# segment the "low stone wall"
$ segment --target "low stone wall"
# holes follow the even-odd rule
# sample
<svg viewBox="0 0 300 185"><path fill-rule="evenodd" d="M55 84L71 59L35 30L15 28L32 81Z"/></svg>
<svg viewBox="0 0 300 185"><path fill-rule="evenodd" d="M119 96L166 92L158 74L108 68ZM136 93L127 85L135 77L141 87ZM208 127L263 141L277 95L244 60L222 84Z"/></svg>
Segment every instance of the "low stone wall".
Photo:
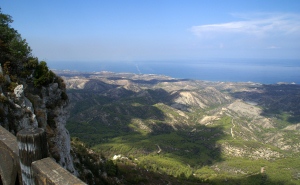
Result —
<svg viewBox="0 0 300 185"><path fill-rule="evenodd" d="M49 158L44 158L44 159L36 161L32 163L32 169L35 176L35 181L36 185L61 185L72 184L81 185L86 184L77 178L74 178L74 176L55 162L53 159Z"/></svg>
<svg viewBox="0 0 300 185"><path fill-rule="evenodd" d="M23 184L20 165L19 150L17 139L14 135L9 132L4 128L0 126L0 174L3 185L8 185ZM85 185L85 183L80 180L69 172L63 168L53 160L50 158L46 158L32 162L31 167L33 171L34 181L36 185L63 185L67 184L72 185Z"/></svg>
<svg viewBox="0 0 300 185"><path fill-rule="evenodd" d="M17 178L21 176L21 172L19 162L19 153L18 149L17 140L15 136L9 132L4 128L0 126L0 172L2 183L5 185L13 185L17 184L16 181L19 181L19 184L23 184L21 182L21 178Z"/></svg>

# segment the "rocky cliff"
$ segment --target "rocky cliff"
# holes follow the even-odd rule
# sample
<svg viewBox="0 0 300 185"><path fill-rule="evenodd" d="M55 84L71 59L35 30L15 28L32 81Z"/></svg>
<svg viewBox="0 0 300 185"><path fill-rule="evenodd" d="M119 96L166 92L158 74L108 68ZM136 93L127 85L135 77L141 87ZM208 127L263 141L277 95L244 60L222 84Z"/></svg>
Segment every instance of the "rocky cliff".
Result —
<svg viewBox="0 0 300 185"><path fill-rule="evenodd" d="M72 172L75 172L70 154L70 139L69 134L65 127L66 120L68 116L67 105L68 107L68 100L65 94L65 89L55 82L51 83L46 86L42 86L38 88L31 84L27 84L25 80L24 82L21 78L19 82L12 92L7 91L4 84L0 86L1 100L0 105L1 117L0 124L12 133L15 134L22 129L30 127L40 127L46 129L50 156L56 159L57 162ZM10 82L10 76L5 75L6 80ZM2 69L0 75L3 75Z"/></svg>
<svg viewBox="0 0 300 185"><path fill-rule="evenodd" d="M0 9L0 99L0 125L15 134L22 129L30 127L35 127L44 128L47 133L47 142L49 149L49 156L54 158L59 164L76 175L70 153L70 139L69 134L65 127L66 120L68 116L68 97L65 91L65 86L63 80L48 69L46 62L40 61L32 55L31 50L25 40L21 38L17 31L10 27L12 20L9 15L2 14Z"/></svg>

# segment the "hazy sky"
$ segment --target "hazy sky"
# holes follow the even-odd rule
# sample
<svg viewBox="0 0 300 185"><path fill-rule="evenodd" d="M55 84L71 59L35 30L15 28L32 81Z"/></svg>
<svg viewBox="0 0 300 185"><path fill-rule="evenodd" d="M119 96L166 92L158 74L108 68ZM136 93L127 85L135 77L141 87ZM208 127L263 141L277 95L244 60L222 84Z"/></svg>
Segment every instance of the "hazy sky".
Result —
<svg viewBox="0 0 300 185"><path fill-rule="evenodd" d="M123 61L158 60L187 60L214 58L287 58L300 59L300 0L198 0L96 0L50 0L46 1L34 0L1 0L0 5L2 12L11 15L14 21L12 25L27 41L33 50L33 54L41 60L54 61Z"/></svg>

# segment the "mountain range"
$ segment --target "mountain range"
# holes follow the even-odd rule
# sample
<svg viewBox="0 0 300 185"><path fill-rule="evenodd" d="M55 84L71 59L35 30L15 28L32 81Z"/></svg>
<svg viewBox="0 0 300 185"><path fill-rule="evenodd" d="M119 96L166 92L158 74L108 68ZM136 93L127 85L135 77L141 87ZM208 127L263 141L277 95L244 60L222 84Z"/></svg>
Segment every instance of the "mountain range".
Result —
<svg viewBox="0 0 300 185"><path fill-rule="evenodd" d="M221 82L214 82L184 79L177 79L160 75L103 72L91 73L85 73L66 71L54 71L59 75L63 77L70 101L70 117L67 122L67 127L73 137L77 138L85 143L94 151L114 160L121 173L126 174L128 168L123 165L139 166L140 170L136 171L137 176L126 179L122 183L151 184L154 180L146 175L140 176L140 172L144 170L149 173L157 173L165 176L165 181L175 184L189 183L230 184L299 184L300 170L297 164L300 164L299 152L300 148L299 139L300 119L299 114L300 86L293 84L275 84L269 85L247 82L243 83ZM166 180L168 176L173 177L179 181Z"/></svg>

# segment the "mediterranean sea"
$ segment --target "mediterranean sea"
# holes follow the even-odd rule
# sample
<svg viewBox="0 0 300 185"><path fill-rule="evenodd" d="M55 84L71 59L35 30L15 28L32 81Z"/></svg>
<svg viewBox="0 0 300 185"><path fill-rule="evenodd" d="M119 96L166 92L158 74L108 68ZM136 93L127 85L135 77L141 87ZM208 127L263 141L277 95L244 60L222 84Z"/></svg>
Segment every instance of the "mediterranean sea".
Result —
<svg viewBox="0 0 300 185"><path fill-rule="evenodd" d="M254 82L266 84L274 84L279 82L300 84L300 60L293 60L289 59L285 60L281 59L260 59L215 59L213 60L185 61L157 61L123 62L74 62L70 61L66 62L47 62L49 67L52 69L65 70L72 70L84 72L98 72L103 71L120 72L142 74L156 74L169 76L174 78L193 79L198 80L213 81L236 82Z"/></svg>

